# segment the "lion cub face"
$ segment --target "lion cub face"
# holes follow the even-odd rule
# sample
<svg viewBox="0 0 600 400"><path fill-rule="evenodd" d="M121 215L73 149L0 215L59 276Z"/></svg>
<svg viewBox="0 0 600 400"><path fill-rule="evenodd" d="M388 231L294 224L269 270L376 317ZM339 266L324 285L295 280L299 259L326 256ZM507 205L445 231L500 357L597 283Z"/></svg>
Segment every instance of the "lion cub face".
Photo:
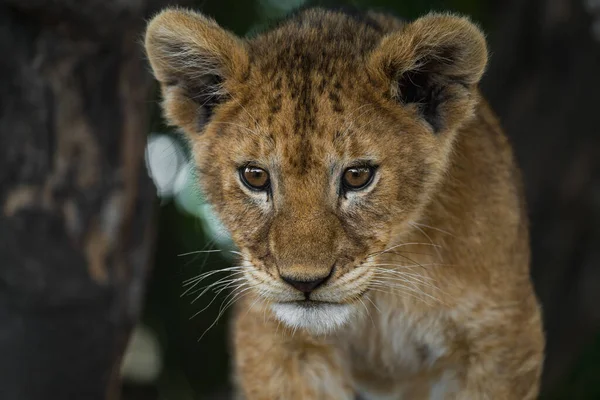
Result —
<svg viewBox="0 0 600 400"><path fill-rule="evenodd" d="M146 48L155 74L162 87L166 118L185 131L192 145L204 190L243 254L245 286L270 304L275 315L291 327L302 327L316 333L331 331L349 320L360 297L368 291L375 275L371 266L379 252L392 245L409 221L418 217L444 173L456 129L469 116L476 100L475 87L485 67L486 53L484 40L478 29L465 19L433 14L406 26L384 27L382 17L371 13L363 18L320 10L310 10L269 32L244 42L201 15L182 11L165 11L153 19L147 31Z"/></svg>

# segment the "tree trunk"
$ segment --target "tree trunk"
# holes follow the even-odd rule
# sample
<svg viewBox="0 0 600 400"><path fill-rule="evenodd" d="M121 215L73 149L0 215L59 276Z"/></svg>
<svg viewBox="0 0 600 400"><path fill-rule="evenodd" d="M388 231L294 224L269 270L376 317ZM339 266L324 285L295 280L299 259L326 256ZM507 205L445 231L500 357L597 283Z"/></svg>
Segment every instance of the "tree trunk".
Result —
<svg viewBox="0 0 600 400"><path fill-rule="evenodd" d="M153 207L155 192L143 166L151 83L139 44L144 16L160 2L140 0L0 0L0 195L0 398L4 400L69 399L104 399L117 397L119 361L131 329L139 314L145 280L153 249Z"/></svg>
<svg viewBox="0 0 600 400"><path fill-rule="evenodd" d="M600 86L600 45L593 33L593 12L585 9L584 0L514 0L498 2L496 8L503 11L496 20L497 24L491 39L492 63L484 84L484 90L515 146L518 160L523 169L530 212L533 256L532 272L537 291L542 301L547 335L547 355L544 376L544 390L551 394L581 355L584 347L589 345L600 332L600 246L600 111L598 97Z"/></svg>

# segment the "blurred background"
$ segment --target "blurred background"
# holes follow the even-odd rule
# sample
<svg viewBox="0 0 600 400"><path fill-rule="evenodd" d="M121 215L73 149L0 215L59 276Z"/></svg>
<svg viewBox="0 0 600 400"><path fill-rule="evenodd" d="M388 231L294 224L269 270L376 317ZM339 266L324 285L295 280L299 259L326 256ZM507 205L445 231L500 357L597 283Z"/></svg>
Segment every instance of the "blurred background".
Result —
<svg viewBox="0 0 600 400"><path fill-rule="evenodd" d="M268 22L305 5L349 5L388 11L409 20L432 10L448 10L470 15L488 34L492 59L481 87L514 145L525 180L531 224L533 258L532 275L543 309L548 342L542 399L600 399L600 0L366 0L344 1L264 0L0 0L0 237L0 399L98 399L155 400L229 399L228 290L203 293L202 288L226 276L219 272L199 284L191 279L200 273L232 266L231 241L199 194L191 174L188 150L178 135L162 124L158 95L140 46L145 20L163 6L177 4L199 9L239 35L248 35Z"/></svg>

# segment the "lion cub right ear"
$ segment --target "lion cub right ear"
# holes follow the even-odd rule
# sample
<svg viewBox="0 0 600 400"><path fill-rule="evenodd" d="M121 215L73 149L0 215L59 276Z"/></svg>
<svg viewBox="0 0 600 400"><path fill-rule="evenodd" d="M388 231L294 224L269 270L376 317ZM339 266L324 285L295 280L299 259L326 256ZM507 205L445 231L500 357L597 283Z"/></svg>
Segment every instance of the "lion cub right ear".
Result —
<svg viewBox="0 0 600 400"><path fill-rule="evenodd" d="M160 83L163 99L163 107L165 116L170 123L181 128L188 134L200 133L212 115L214 109L226 98L228 83L241 77L248 68L248 55L243 41L231 33L225 30L212 20L194 12L177 9L168 9L155 16L148 25L145 36L145 49L155 76Z"/></svg>

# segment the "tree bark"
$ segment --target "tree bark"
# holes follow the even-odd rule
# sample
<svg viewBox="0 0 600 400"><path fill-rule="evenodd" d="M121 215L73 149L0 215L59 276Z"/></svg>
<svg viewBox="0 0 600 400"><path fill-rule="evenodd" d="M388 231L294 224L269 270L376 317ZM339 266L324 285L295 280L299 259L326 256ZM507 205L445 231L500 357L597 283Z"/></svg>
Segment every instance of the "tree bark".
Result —
<svg viewBox="0 0 600 400"><path fill-rule="evenodd" d="M484 84L484 91L499 116L516 149L516 155L524 173L531 223L532 251L532 274L538 294L542 301L547 335L547 355L544 376L544 391L549 394L566 376L585 348L600 333L600 268L600 190L600 113L598 98L600 87L600 43L594 38L592 26L595 16L586 9L584 0L515 0L496 3L496 28L491 38L492 62Z"/></svg>
<svg viewBox="0 0 600 400"><path fill-rule="evenodd" d="M151 84L139 42L145 16L161 2L157 0L90 0L86 2L70 0L0 0L0 278L0 396L3 400L24 399L104 399L117 397L119 361L131 329L139 314L145 281L153 250L153 208L155 192L143 166Z"/></svg>

